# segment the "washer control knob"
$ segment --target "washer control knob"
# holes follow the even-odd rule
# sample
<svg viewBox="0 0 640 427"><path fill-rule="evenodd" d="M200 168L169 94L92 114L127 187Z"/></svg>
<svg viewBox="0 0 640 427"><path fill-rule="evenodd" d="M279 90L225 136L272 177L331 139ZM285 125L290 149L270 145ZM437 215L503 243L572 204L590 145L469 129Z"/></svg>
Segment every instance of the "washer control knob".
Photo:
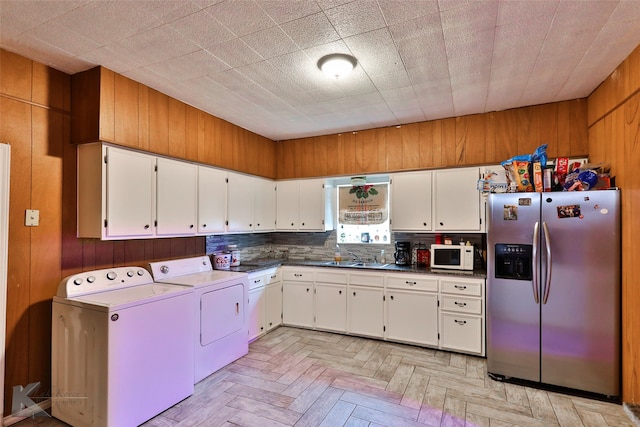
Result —
<svg viewBox="0 0 640 427"><path fill-rule="evenodd" d="M83 281L82 278L77 278L75 279L74 279L73 283L77 286L81 285Z"/></svg>
<svg viewBox="0 0 640 427"><path fill-rule="evenodd" d="M95 281L96 280L94 276L91 276L87 277L87 282L90 283L94 283Z"/></svg>
<svg viewBox="0 0 640 427"><path fill-rule="evenodd" d="M145 274L145 270L140 269L140 270L137 271L137 275L139 276L143 276Z"/></svg>
<svg viewBox="0 0 640 427"><path fill-rule="evenodd" d="M135 271L130 270L128 271L127 272L127 276L129 277L133 277L135 273L133 272Z"/></svg>
<svg viewBox="0 0 640 427"><path fill-rule="evenodd" d="M109 272L108 272L106 276L108 280L115 280L117 276L117 274L115 272L111 271Z"/></svg>

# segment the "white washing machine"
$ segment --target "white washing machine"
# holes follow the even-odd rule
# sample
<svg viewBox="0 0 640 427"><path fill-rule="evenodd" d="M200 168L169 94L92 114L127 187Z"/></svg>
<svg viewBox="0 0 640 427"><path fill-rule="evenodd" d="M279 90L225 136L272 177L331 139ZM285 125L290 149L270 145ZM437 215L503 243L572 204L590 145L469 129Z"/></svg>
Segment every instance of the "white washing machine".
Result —
<svg viewBox="0 0 640 427"><path fill-rule="evenodd" d="M195 354L194 383L198 382L223 367L248 353L248 322L246 308L248 301L248 275L244 273L217 270L213 270L210 258L205 256L149 263L155 282L186 286L194 289L195 330L194 347Z"/></svg>
<svg viewBox="0 0 640 427"><path fill-rule="evenodd" d="M52 305L52 415L75 427L116 427L137 426L193 394L193 290L185 287L154 283L149 272L142 267L120 267L81 273L67 277L60 284Z"/></svg>

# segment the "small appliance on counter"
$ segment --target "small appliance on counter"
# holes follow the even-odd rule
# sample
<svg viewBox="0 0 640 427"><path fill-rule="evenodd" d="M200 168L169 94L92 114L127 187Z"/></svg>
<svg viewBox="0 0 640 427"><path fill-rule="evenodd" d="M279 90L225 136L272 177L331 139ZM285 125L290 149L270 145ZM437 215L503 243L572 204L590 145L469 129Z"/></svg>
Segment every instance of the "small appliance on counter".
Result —
<svg viewBox="0 0 640 427"><path fill-rule="evenodd" d="M430 265L432 269L474 270L474 247L470 245L436 244L431 244L431 256Z"/></svg>
<svg viewBox="0 0 640 427"><path fill-rule="evenodd" d="M395 260L395 264L400 265L411 265L411 242L395 242L395 251L394 256Z"/></svg>
<svg viewBox="0 0 640 427"><path fill-rule="evenodd" d="M426 247L426 244L422 243L418 243L416 250L416 262L418 266L430 266L430 249Z"/></svg>

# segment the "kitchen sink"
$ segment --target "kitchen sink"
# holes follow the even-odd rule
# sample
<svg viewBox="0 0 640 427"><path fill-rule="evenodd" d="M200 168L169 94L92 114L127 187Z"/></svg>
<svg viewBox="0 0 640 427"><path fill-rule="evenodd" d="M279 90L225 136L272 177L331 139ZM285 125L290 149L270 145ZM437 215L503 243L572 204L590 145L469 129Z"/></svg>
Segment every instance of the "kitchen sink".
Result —
<svg viewBox="0 0 640 427"><path fill-rule="evenodd" d="M385 263L369 262L342 261L338 262L332 261L328 261L323 264L330 266L342 267L371 268L383 268L389 265Z"/></svg>

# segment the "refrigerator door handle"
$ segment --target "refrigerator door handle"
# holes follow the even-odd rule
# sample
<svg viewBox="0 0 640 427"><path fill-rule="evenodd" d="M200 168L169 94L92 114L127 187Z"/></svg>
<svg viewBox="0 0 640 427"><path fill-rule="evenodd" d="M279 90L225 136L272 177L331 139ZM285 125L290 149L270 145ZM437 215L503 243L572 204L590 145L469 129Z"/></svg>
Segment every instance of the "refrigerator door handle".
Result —
<svg viewBox="0 0 640 427"><path fill-rule="evenodd" d="M535 266L539 265L538 254L539 228L539 222L536 222L534 226L533 237L532 257L533 261L533 276L532 285L535 304L539 304L539 293L538 268Z"/></svg>
<svg viewBox="0 0 640 427"><path fill-rule="evenodd" d="M545 243L547 257L546 260L546 273L544 291L543 304L546 304L549 296L551 280L552 270L552 256L549 230L546 222L543 222L543 227Z"/></svg>

